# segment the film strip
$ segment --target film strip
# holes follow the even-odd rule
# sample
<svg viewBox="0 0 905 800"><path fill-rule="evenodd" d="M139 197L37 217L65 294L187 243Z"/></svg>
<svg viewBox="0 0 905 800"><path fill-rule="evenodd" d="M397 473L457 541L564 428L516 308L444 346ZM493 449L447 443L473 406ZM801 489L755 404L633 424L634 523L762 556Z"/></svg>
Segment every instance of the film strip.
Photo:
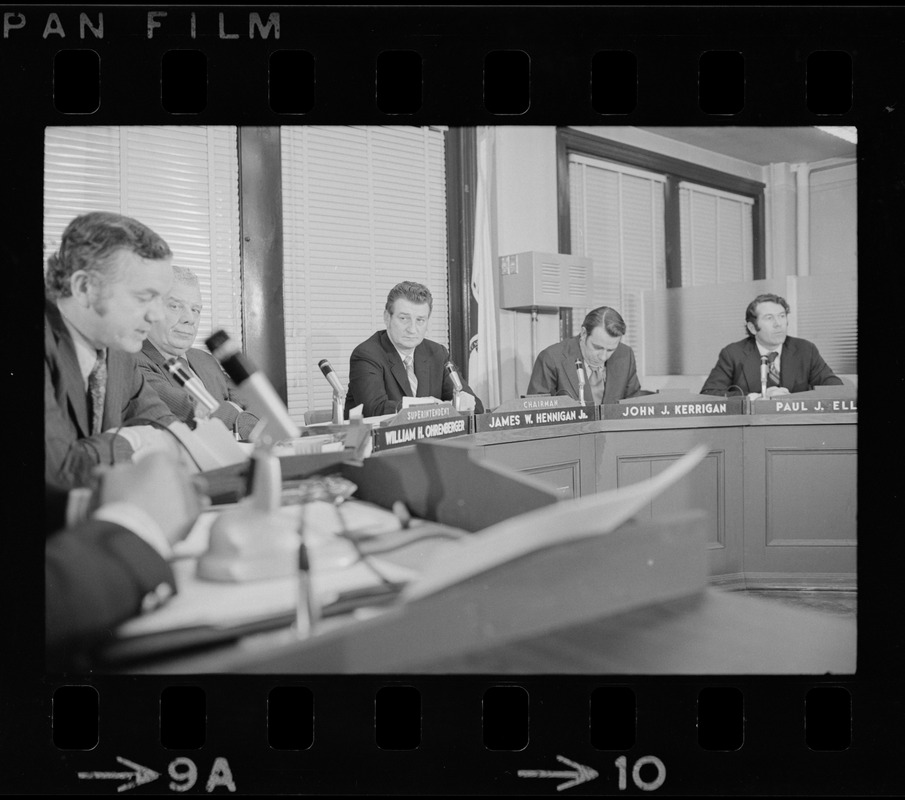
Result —
<svg viewBox="0 0 905 800"><path fill-rule="evenodd" d="M11 794L196 793L291 794L446 794L891 795L900 794L902 629L898 615L901 490L895 452L880 449L899 426L897 333L897 237L905 205L905 89L900 8L816 8L769 9L553 7L219 7L3 6L0 45L0 104L4 118L4 260L10 274L36 275L41 255L44 128L71 125L282 125L749 126L855 126L858 131L859 340L865 413L859 421L857 667L854 674L723 674L718 666L704 674L559 673L512 674L503 658L452 674L366 674L225 673L210 659L194 670L48 673L44 662L43 541L32 529L43 505L35 432L44 426L39 410L38 281L10 280L10 399L3 611L5 626L0 784Z"/></svg>

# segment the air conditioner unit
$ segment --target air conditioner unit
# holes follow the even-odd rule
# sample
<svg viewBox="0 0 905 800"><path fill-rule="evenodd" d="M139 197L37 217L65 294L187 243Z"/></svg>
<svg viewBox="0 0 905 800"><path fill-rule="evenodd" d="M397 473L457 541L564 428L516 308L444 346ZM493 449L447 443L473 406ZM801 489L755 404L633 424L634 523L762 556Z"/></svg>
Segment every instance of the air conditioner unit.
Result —
<svg viewBox="0 0 905 800"><path fill-rule="evenodd" d="M586 307L590 304L593 291L593 272L591 259L569 254L547 253L530 251L501 257L499 261L500 275L500 308L508 310L524 311L557 312L560 307Z"/></svg>

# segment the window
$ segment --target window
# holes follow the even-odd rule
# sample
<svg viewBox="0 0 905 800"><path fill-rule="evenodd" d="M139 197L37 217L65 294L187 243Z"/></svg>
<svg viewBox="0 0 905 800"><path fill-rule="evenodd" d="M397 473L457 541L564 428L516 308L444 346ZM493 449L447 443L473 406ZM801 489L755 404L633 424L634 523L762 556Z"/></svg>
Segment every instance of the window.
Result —
<svg viewBox="0 0 905 800"><path fill-rule="evenodd" d="M320 359L328 358L345 386L348 379L349 357L355 346L383 327L383 312L388 291L402 279L423 282L433 293L433 308L427 337L449 346L449 319L444 134L441 129L408 127L282 127L281 128L284 262L284 299L288 400L289 413L298 420L306 410L330 408L332 391L315 366Z"/></svg>
<svg viewBox="0 0 905 800"><path fill-rule="evenodd" d="M681 286L740 281L753 280L753 246L752 231L753 199L685 182L679 182L680 208Z"/></svg>
<svg viewBox="0 0 905 800"><path fill-rule="evenodd" d="M235 127L165 126L47 127L45 134L44 214L44 260L58 248L65 227L76 215L97 210L121 213L142 221L166 240L174 254L174 264L192 269L199 276L204 306L196 346L200 346L212 330L223 327L241 344L242 335L237 135Z"/></svg>
<svg viewBox="0 0 905 800"><path fill-rule="evenodd" d="M593 294L588 309L605 304L616 308L628 322L625 344L636 347L640 331L635 320L640 319L640 292L647 289L666 288L664 229L664 178L658 175L572 154L569 159L570 193L571 253L591 258L593 262Z"/></svg>

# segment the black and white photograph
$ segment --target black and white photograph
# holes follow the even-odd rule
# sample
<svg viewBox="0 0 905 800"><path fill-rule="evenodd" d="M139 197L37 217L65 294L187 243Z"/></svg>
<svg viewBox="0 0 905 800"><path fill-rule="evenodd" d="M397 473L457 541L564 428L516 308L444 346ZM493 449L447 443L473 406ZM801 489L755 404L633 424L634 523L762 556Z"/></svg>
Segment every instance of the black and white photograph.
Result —
<svg viewBox="0 0 905 800"><path fill-rule="evenodd" d="M46 491L61 513L46 546L48 666L122 673L852 674L856 669L857 549L857 130L845 127L265 126L48 126L44 142Z"/></svg>
<svg viewBox="0 0 905 800"><path fill-rule="evenodd" d="M1 260L6 269L4 627L0 711L0 794L389 795L898 796L901 731L900 517L898 236L905 218L905 91L900 8L827 6L373 5L7 6L0 10L0 108L4 109Z"/></svg>

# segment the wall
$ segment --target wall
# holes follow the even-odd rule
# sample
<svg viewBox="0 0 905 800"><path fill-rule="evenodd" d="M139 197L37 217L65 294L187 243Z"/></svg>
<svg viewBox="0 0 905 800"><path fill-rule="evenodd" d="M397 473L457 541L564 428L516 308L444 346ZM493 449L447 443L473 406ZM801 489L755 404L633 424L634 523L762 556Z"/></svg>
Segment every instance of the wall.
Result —
<svg viewBox="0 0 905 800"><path fill-rule="evenodd" d="M814 275L857 271L857 220L853 210L857 208L857 176L856 165L852 164L824 169L813 169L810 175L810 273Z"/></svg>
<svg viewBox="0 0 905 800"><path fill-rule="evenodd" d="M497 128L494 168L494 202L493 207L494 257L528 251L559 252L556 159L556 131L554 127L504 126ZM766 275L767 279L798 275L796 177L790 164L757 165L675 141L635 127L575 127L584 132L765 183L766 247ZM811 175L810 208L810 275L856 270L856 177L854 165L815 170ZM525 393L536 353L559 339L558 315L540 314L535 324L527 313L498 310L502 399L511 399Z"/></svg>

